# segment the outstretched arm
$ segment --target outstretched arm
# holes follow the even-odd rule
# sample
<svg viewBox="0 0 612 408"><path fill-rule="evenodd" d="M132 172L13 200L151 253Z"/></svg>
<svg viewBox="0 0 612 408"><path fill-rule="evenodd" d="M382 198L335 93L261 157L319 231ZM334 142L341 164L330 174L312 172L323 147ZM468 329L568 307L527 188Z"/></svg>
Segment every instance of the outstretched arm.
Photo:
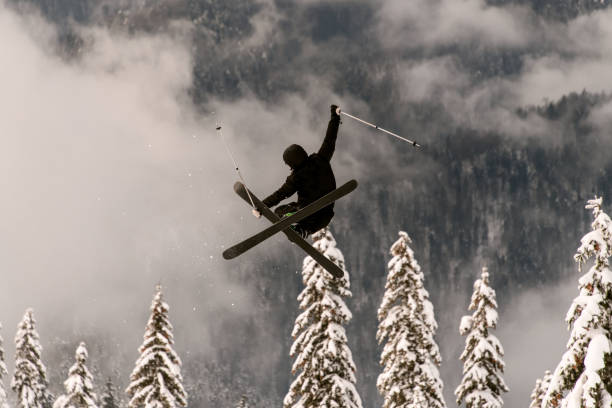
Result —
<svg viewBox="0 0 612 408"><path fill-rule="evenodd" d="M291 175L286 179L284 184L275 192L262 201L268 207L272 207L278 204L278 203L294 194L297 190L296 186Z"/></svg>
<svg viewBox="0 0 612 408"><path fill-rule="evenodd" d="M329 122L326 134L323 142L319 150L318 155L322 157L328 161L330 161L332 157L335 150L335 146L339 127L340 123L340 117L337 113L337 105L331 105L331 118Z"/></svg>

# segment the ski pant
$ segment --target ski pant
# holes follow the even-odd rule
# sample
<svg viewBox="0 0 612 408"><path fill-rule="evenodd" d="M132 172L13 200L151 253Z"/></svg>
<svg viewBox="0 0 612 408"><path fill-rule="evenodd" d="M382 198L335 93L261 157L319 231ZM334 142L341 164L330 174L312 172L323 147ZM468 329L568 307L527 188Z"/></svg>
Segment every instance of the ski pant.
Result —
<svg viewBox="0 0 612 408"><path fill-rule="evenodd" d="M333 209L327 207L298 222L294 227L296 230L305 232L308 236L328 226L334 215ZM296 202L278 206L274 210L275 214L280 218L284 217L289 213L295 213L301 209Z"/></svg>

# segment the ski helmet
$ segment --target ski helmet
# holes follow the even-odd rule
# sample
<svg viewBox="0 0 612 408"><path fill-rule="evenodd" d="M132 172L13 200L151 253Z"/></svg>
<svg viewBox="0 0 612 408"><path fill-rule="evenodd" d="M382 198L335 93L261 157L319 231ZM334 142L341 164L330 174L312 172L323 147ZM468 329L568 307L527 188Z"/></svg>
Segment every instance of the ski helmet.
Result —
<svg viewBox="0 0 612 408"><path fill-rule="evenodd" d="M293 169L300 167L306 160L308 156L305 150L301 146L296 144L292 144L285 150L283 154L283 161Z"/></svg>

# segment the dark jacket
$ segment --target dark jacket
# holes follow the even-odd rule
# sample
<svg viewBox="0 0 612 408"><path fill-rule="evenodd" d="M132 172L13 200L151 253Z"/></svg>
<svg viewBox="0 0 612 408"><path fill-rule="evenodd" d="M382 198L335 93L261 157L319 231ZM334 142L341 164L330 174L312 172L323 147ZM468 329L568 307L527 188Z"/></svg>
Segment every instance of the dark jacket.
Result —
<svg viewBox="0 0 612 408"><path fill-rule="evenodd" d="M297 192L298 196L297 205L302 208L335 189L336 183L330 161L334 153L340 120L339 115L330 119L324 140L318 152L312 154L298 167L293 169L283 185L275 192L263 201L266 206L273 207L285 199ZM317 213L317 215L333 215L333 203Z"/></svg>

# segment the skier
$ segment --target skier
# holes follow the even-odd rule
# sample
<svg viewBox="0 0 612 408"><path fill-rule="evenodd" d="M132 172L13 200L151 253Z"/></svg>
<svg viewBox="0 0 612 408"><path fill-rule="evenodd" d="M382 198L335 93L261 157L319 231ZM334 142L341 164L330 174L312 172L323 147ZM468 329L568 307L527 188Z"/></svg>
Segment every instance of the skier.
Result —
<svg viewBox="0 0 612 408"><path fill-rule="evenodd" d="M324 140L318 152L308 155L301 145L292 144L283 152L283 160L291 169L291 173L281 187L262 202L270 208L297 192L297 201L278 206L274 211L279 218L288 216L332 191L336 188L336 182L330 162L335 149L336 140L340 123L340 118L337 105L331 105L331 117ZM304 238L327 226L334 216L333 203L293 225L293 229ZM261 215L257 210L253 210L253 213L258 219Z"/></svg>

